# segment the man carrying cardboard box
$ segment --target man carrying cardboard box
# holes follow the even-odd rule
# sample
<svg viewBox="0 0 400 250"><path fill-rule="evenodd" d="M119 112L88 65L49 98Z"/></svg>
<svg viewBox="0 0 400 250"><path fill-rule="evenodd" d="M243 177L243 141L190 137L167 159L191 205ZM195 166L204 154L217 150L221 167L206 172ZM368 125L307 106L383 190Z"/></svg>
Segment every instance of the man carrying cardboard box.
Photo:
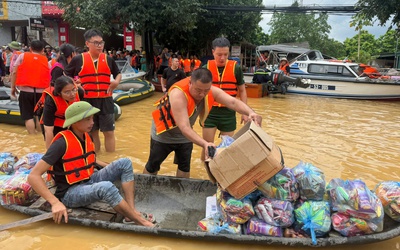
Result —
<svg viewBox="0 0 400 250"><path fill-rule="evenodd" d="M190 178L190 167L191 155L194 143L204 149L206 160L209 154L208 149L209 146L215 149L215 144L205 140L193 130L193 126L198 116L200 116L200 124L203 124L211 108L214 101L224 104L227 107L241 114L246 115L260 127L262 117L254 112L251 108L241 101L233 97L216 87L212 86L212 74L208 69L200 68L193 72L191 78L186 78L176 83L169 89L168 93L157 102L157 109L152 113L153 117L151 132L151 139L150 154L143 173L150 174L157 174L160 169L160 165L171 152L175 151L176 157L175 157L178 168L176 176Z"/></svg>

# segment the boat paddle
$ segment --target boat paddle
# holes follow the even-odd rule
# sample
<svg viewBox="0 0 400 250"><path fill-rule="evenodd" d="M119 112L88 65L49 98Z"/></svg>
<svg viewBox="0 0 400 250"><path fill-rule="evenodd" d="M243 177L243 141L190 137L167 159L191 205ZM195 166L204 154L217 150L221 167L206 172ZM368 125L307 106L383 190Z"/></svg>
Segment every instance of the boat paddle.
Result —
<svg viewBox="0 0 400 250"><path fill-rule="evenodd" d="M28 219L24 219L19 221L6 224L0 225L0 231L6 230L8 229L17 227L29 224L40 221L48 219L53 217L53 216L52 212L47 212L49 213L46 213L29 218Z"/></svg>

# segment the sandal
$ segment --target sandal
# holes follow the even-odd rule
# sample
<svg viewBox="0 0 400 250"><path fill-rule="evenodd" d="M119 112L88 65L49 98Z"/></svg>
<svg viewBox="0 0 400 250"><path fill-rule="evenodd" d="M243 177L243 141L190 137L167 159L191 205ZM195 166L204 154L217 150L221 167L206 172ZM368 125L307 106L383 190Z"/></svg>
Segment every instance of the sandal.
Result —
<svg viewBox="0 0 400 250"><path fill-rule="evenodd" d="M143 219L144 219L154 224L156 221L156 220L153 214L142 212L140 212L141 215ZM136 222L132 221L128 221L124 218L122 222L124 224L136 224Z"/></svg>
<svg viewBox="0 0 400 250"><path fill-rule="evenodd" d="M153 214L142 212L140 212L142 217L143 218L148 221L152 223L155 223L156 221L156 219Z"/></svg>

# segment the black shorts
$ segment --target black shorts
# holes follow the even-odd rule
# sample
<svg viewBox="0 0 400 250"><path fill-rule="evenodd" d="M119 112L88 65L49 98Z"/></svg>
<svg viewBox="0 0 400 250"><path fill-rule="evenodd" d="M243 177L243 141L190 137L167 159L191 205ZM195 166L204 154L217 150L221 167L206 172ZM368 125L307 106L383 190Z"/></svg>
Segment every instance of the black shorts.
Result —
<svg viewBox="0 0 400 250"><path fill-rule="evenodd" d="M35 93L20 91L18 100L20 109L21 117L24 120L29 120L34 118L34 108L36 104L41 97L42 93Z"/></svg>
<svg viewBox="0 0 400 250"><path fill-rule="evenodd" d="M93 116L94 124L92 130L92 131L99 130L102 132L113 131L115 130L115 119L114 114L100 114L98 113Z"/></svg>
<svg viewBox="0 0 400 250"><path fill-rule="evenodd" d="M162 143L151 139L150 146L150 153L148 161L145 166L146 170L150 173L154 173L159 171L162 163L173 150L175 153L174 163L178 165L178 169L184 172L190 172L191 155L193 148L193 142L186 143L182 143L172 144Z"/></svg>

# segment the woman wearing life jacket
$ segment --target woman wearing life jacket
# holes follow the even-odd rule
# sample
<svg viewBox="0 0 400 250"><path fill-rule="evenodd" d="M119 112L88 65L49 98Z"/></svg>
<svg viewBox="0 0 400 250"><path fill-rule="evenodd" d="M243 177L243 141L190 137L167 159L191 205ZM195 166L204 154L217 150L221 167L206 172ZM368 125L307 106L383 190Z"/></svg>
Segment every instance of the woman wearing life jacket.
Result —
<svg viewBox="0 0 400 250"><path fill-rule="evenodd" d="M54 83L57 78L63 75L64 75L64 69L69 63L75 55L75 47L70 44L66 43L62 45L61 45L59 51L60 49L60 54L55 64L53 64L50 70L51 74L51 85L54 86Z"/></svg>
<svg viewBox="0 0 400 250"><path fill-rule="evenodd" d="M45 138L46 150L50 146L51 142L56 134L61 131L65 130L63 126L65 119L65 112L68 107L73 103L82 99L83 99L83 91L74 84L72 78L66 76L62 76L58 77L54 84L54 87L49 88L44 91L45 100L44 102L43 113L39 123L43 126L42 132L43 130L44 140Z"/></svg>
<svg viewBox="0 0 400 250"><path fill-rule="evenodd" d="M289 76L290 74L290 66L288 61L287 58L283 57L284 58L281 58L279 66L279 70L283 71L285 75Z"/></svg>

